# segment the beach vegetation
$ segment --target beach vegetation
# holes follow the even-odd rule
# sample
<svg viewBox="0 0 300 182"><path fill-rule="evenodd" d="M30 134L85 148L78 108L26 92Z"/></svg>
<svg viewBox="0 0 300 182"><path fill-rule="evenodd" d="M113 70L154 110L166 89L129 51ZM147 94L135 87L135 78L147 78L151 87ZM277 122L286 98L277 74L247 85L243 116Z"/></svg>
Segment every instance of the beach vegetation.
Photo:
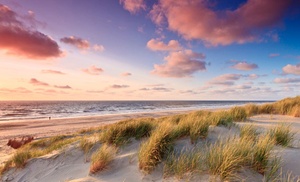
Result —
<svg viewBox="0 0 300 182"><path fill-rule="evenodd" d="M103 170L107 168L107 167L113 160L116 154L117 150L118 149L114 146L108 145L109 144L104 144L92 155L91 160L90 173L96 173Z"/></svg>
<svg viewBox="0 0 300 182"><path fill-rule="evenodd" d="M11 168L11 167L15 167L20 168L24 167L29 159L39 157L50 153L56 150L59 150L68 145L80 139L77 137L57 136L54 137L48 138L46 139L42 139L38 141L34 141L25 145L18 149L16 153L14 154L10 160L6 161L2 170L2 173Z"/></svg>
<svg viewBox="0 0 300 182"><path fill-rule="evenodd" d="M144 141L141 146L139 150L138 158L139 160L139 168L146 173L150 173L155 167L159 162L161 162L164 156L172 151L173 145L174 136L179 136L172 134L174 127L173 123L167 122L162 122L151 134L151 135L148 140Z"/></svg>
<svg viewBox="0 0 300 182"><path fill-rule="evenodd" d="M165 162L164 169L164 177L174 176L180 179L184 177L184 174L191 173L198 173L202 171L203 170L204 162L204 156L200 149L194 148L193 150L186 152L182 151L179 155L174 152L170 154L167 158Z"/></svg>
<svg viewBox="0 0 300 182"><path fill-rule="evenodd" d="M84 151L85 154L87 154L95 144L96 143L90 140L85 137L82 137L80 140L80 145L79 143L80 148Z"/></svg>
<svg viewBox="0 0 300 182"><path fill-rule="evenodd" d="M238 106L231 108L229 111L229 115L231 115L234 122L235 121L245 121L247 119L247 115L246 110L244 107L236 107Z"/></svg>
<svg viewBox="0 0 300 182"><path fill-rule="evenodd" d="M255 116L253 115L259 114L259 106L256 105L251 103L252 104L248 104L244 106L246 113L248 117Z"/></svg>
<svg viewBox="0 0 300 182"><path fill-rule="evenodd" d="M229 179L235 177L235 176L237 172L243 165L248 164L251 160L251 150L253 146L253 141L245 139L234 138L223 141L220 141L214 144L210 144L207 154L207 159L206 163L211 174L218 175L223 179Z"/></svg>
<svg viewBox="0 0 300 182"><path fill-rule="evenodd" d="M211 113L208 117L208 118L210 121L211 125L218 126L222 125L223 126L231 126L233 123L233 119L232 115L229 114L229 112L224 110L225 111L218 111Z"/></svg>
<svg viewBox="0 0 300 182"><path fill-rule="evenodd" d="M265 136L263 135L259 137L256 143L253 147L252 150L253 158L251 164L252 162L252 168L258 172L262 174L265 174L266 170L267 172L268 165L270 158L272 148L273 150L274 144L274 140L268 135ZM273 168L275 166L274 164Z"/></svg>
<svg viewBox="0 0 300 182"><path fill-rule="evenodd" d="M247 125L249 124L245 125L244 125L240 127L240 137L243 138L247 138L252 140L256 140L258 134L257 129L252 125Z"/></svg>
<svg viewBox="0 0 300 182"><path fill-rule="evenodd" d="M273 138L276 144L279 145L285 146L285 147L290 145L294 137L295 133L292 132L289 125L282 123L271 129L270 128L269 134L271 138Z"/></svg>
<svg viewBox="0 0 300 182"><path fill-rule="evenodd" d="M123 121L119 123L113 124L108 127L107 127L100 133L99 140L103 143L113 144L117 146L123 145L124 144L128 142L129 138L134 137L137 139L150 136L150 134L155 125L155 120L152 118L143 118L145 119L129 120Z"/></svg>

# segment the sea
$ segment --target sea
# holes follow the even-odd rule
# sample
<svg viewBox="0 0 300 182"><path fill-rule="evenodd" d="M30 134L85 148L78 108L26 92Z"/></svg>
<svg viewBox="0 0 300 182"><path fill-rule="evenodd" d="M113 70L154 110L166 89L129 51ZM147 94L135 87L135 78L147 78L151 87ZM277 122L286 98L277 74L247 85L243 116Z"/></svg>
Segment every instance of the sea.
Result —
<svg viewBox="0 0 300 182"><path fill-rule="evenodd" d="M205 109L228 108L226 107L239 106L244 105L248 103L261 104L273 101L0 101L0 121L21 120L31 119L58 118L68 118L84 116L93 116L110 115L132 113L145 113L149 112L172 111L199 110Z"/></svg>

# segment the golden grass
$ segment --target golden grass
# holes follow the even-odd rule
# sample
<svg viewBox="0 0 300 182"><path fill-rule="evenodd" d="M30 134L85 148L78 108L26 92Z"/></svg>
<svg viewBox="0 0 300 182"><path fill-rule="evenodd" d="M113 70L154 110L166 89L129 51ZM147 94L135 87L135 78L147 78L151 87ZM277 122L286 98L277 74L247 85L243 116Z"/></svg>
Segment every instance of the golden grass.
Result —
<svg viewBox="0 0 300 182"><path fill-rule="evenodd" d="M273 140L267 136L261 136L256 142L246 136L242 138L234 138L219 142L210 146L207 155L207 163L210 173L216 175L220 175L221 178L226 179L230 179L236 177L237 172L241 169L242 166L246 166L250 167L254 169L260 173L264 174L267 168L268 161L270 160L270 153L273 147Z"/></svg>
<svg viewBox="0 0 300 182"><path fill-rule="evenodd" d="M240 137L243 138L247 138L252 140L256 140L256 138L258 134L256 128L252 125L243 125L245 126L241 126L240 129Z"/></svg>
<svg viewBox="0 0 300 182"><path fill-rule="evenodd" d="M211 123L211 125L220 126L220 125L227 126L231 126L233 122L233 118L231 114L227 111L218 111L211 113L208 117L208 119Z"/></svg>
<svg viewBox="0 0 300 182"><path fill-rule="evenodd" d="M92 173L105 169L113 159L117 150L115 146L126 144L131 137L138 139L145 137L149 137L142 144L139 150L139 168L146 173L150 173L155 167L159 163L167 158L164 169L165 176L174 175L180 178L186 173L198 172L202 169L206 169L212 174L218 175L225 179L229 179L235 176L241 167L250 167L260 173L265 175L265 179L275 179L274 176L278 169L279 164L278 160L272 158L271 151L274 144L286 146L290 145L294 135L290 130L290 126L280 125L270 130L266 136L259 136L256 130L253 126L249 125L241 127L240 134L240 138L236 137L232 139L218 142L210 145L201 151L199 150L194 150L189 153L182 153L177 156L171 153L174 141L179 138L185 136L190 137L192 143L196 143L200 139L205 139L208 134L208 129L210 125L215 125L232 126L234 122L245 121L247 118L256 114L279 114L290 115L296 117L300 117L300 96L293 98L288 98L277 102L260 105L249 104L242 107L234 107L226 111L199 111L188 114L183 114L155 119L151 118L132 119L119 122L114 124L81 130L79 134L91 134L100 135L99 140L103 143L101 148L92 156L92 163L89 171ZM95 143L90 141L84 136L79 137L62 135L50 138L32 142L20 148L13 157L0 167L0 174L6 171L12 167L24 167L29 159L47 154L55 150L58 150L75 141L80 141L79 145L86 154Z"/></svg>
<svg viewBox="0 0 300 182"><path fill-rule="evenodd" d="M262 174L263 174L266 172L268 165L271 153L272 148L273 150L274 144L274 140L268 135L264 136L260 136L257 142L256 141L256 145L253 146L252 151L253 156L252 167L258 172Z"/></svg>
<svg viewBox="0 0 300 182"><path fill-rule="evenodd" d="M234 177L237 171L245 164L250 160L251 160L251 149L254 143L250 140L234 138L229 140L219 142L210 146L207 155L207 159L206 163L208 166L209 171L211 174L218 175L223 179L226 179Z"/></svg>
<svg viewBox="0 0 300 182"><path fill-rule="evenodd" d="M172 148L172 143L174 139L174 135L172 135L172 132L174 128L173 124L169 122L163 122L153 131L150 137L147 141L143 142L140 148L139 153L139 168L146 173L150 173L155 167L158 163L162 161L162 159L166 153L170 152Z"/></svg>
<svg viewBox="0 0 300 182"><path fill-rule="evenodd" d="M244 106L247 116L250 117L255 115L259 113L259 106L258 106L254 104L248 104Z"/></svg>
<svg viewBox="0 0 300 182"><path fill-rule="evenodd" d="M273 138L277 145L287 146L290 145L294 137L295 133L292 132L290 128L290 125L285 125L287 124L282 123L273 128L269 130L269 134L271 138Z"/></svg>
<svg viewBox="0 0 300 182"><path fill-rule="evenodd" d="M164 177L166 177L174 175L178 178L180 179L184 177L184 174L189 173L195 173L199 172L203 170L204 161L204 157L203 153L199 150L197 149L193 149L193 150L186 153L182 152L178 155L174 153L168 156L164 166Z"/></svg>
<svg viewBox="0 0 300 182"><path fill-rule="evenodd" d="M234 107L229 110L229 115L231 115L233 120L236 121L245 121L247 119L247 115L246 110L244 107Z"/></svg>
<svg viewBox="0 0 300 182"><path fill-rule="evenodd" d="M91 160L90 173L96 173L105 169L106 169L109 164L110 163L112 162L116 154L117 150L117 148L113 146L111 146L107 144L104 144L92 155Z"/></svg>
<svg viewBox="0 0 300 182"><path fill-rule="evenodd" d="M124 121L114 124L113 124L105 128L102 132L99 137L100 141L104 143L113 144L117 146L127 143L128 139L132 137L134 137L137 139L139 139L143 137L149 136L156 122L155 119L151 118L143 118L145 119L129 120Z"/></svg>
<svg viewBox="0 0 300 182"><path fill-rule="evenodd" d="M90 140L85 137L84 137L80 139L80 145L79 143L80 148L84 151L85 154L89 152L91 148L95 145L95 142L94 142Z"/></svg>
<svg viewBox="0 0 300 182"><path fill-rule="evenodd" d="M37 141L32 142L18 149L16 153L12 156L12 158L7 161L2 169L1 173L3 173L13 167L21 168L24 167L29 159L39 157L50 153L56 150L62 149L65 146L78 140L78 138L76 137L67 138L67 136L56 136L48 139L44 139Z"/></svg>

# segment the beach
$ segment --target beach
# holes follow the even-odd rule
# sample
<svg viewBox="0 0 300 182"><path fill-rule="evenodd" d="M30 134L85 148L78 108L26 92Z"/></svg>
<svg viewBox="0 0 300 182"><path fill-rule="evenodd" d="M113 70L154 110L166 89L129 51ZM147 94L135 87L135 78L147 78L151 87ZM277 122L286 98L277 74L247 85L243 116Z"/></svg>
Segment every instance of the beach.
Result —
<svg viewBox="0 0 300 182"><path fill-rule="evenodd" d="M108 169L95 175L89 174L89 162L86 161L89 155L86 155L73 144L68 147L61 152L55 152L39 158L30 160L25 168L14 172L10 171L7 175L3 177L4 181L23 181L21 180L37 181L41 180L46 181L71 181L75 182L84 181L171 181L181 181L174 177L165 178L163 174L163 167L160 163L152 173L146 175L138 169L138 157L137 153L142 141L135 140L131 140L131 142L125 146L120 148L118 153L115 159ZM154 118L179 114L189 113L193 111L171 111L167 112L145 113L98 116L69 118L64 118L37 120L32 120L4 122L0 124L0 131L1 141L0 148L1 164L14 154L15 150L5 145L7 140L16 137L21 137L25 135L29 135L33 136L37 139L45 138L61 134L72 134L81 130L114 123L121 120L136 118ZM291 127L292 131L296 133L291 147L288 148L276 147L274 151L277 155L281 157L283 162L282 169L282 173L286 174L290 172L296 176L300 176L300 118L283 115L260 114L250 117L246 121L237 123L238 127L251 124L255 126L261 131L269 129L283 122ZM222 137L223 139L232 137L238 134L237 129L220 126L209 127L207 140L211 142L215 141ZM191 149L196 146L191 144L189 138L181 138L173 144L176 150L184 150ZM247 181L262 181L263 175L246 170L240 174L246 176ZM206 181L211 180L222 181L206 173L200 176L193 176L188 180L193 181Z"/></svg>
<svg viewBox="0 0 300 182"><path fill-rule="evenodd" d="M33 136L38 139L64 134L70 134L79 131L83 129L87 129L92 127L96 127L113 123L122 120L136 118L159 117L191 112L192 111L165 111L161 112L156 112L125 114L116 114L101 116L87 116L68 118L56 118L46 119L24 120L4 121L0 122L0 165L8 158L13 154L14 150L6 145L7 141L14 138L28 135Z"/></svg>

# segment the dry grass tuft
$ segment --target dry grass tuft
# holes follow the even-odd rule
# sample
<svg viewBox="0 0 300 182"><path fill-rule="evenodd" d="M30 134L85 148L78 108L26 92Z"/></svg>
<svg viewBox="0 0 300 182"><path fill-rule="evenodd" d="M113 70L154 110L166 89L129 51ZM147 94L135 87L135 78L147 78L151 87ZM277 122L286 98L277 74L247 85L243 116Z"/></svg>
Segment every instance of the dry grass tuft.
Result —
<svg viewBox="0 0 300 182"><path fill-rule="evenodd" d="M246 110L244 107L234 107L229 110L229 114L231 115L233 120L236 121L245 121L247 119L247 115Z"/></svg>
<svg viewBox="0 0 300 182"><path fill-rule="evenodd" d="M270 137L274 139L277 145L281 145L286 147L286 146L290 145L294 137L295 133L292 133L290 127L290 125L287 125L283 123L273 128L269 131L269 133Z"/></svg>
<svg viewBox="0 0 300 182"><path fill-rule="evenodd" d="M156 123L154 119L152 118L143 118L145 119L132 120L128 120L113 124L105 128L103 132L100 135L100 141L105 143L112 144L119 146L124 144L127 143L129 138L131 137L135 137L136 139L140 139L140 138L149 136L154 127L155 123Z"/></svg>
<svg viewBox="0 0 300 182"><path fill-rule="evenodd" d="M173 124L169 122L163 122L158 126L156 130L154 130L149 139L143 143L142 144L139 151L139 168L145 172L146 173L150 173L158 163L162 161L163 157L172 150L174 135L172 132L174 128Z"/></svg>
<svg viewBox="0 0 300 182"><path fill-rule="evenodd" d="M256 128L252 125L245 125L241 127L240 130L240 137L243 138L247 138L253 140L253 141L256 140L258 134Z"/></svg>
<svg viewBox="0 0 300 182"><path fill-rule="evenodd" d="M184 174L189 173L194 173L199 172L203 170L204 156L202 152L199 150L195 149L186 153L182 152L178 155L178 156L174 153L168 156L164 166L164 176L166 177L174 175L179 179L183 178Z"/></svg>
<svg viewBox="0 0 300 182"><path fill-rule="evenodd" d="M110 146L106 144L104 144L92 155L91 160L90 173L95 173L104 170L114 158L116 154L117 150L117 148L113 146Z"/></svg>
<svg viewBox="0 0 300 182"><path fill-rule="evenodd" d="M89 152L91 148L95 145L95 142L93 142L89 140L85 137L83 137L82 139L81 137L80 143L79 145L82 150L83 150L85 154Z"/></svg>

